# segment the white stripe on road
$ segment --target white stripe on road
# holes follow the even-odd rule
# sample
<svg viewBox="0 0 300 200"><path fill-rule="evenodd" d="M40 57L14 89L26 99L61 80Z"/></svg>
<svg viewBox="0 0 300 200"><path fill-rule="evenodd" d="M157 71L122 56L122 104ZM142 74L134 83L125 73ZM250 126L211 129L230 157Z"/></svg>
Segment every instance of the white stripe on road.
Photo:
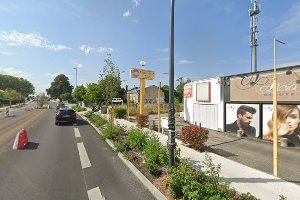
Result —
<svg viewBox="0 0 300 200"><path fill-rule="evenodd" d="M98 187L94 188L90 190L87 191L88 193L89 200L105 200L105 199L102 195L100 191L100 189L101 188Z"/></svg>
<svg viewBox="0 0 300 200"><path fill-rule="evenodd" d="M82 169L86 168L91 167L91 164L89 159L85 148L83 143L77 143L78 151L79 151L79 155L82 167Z"/></svg>
<svg viewBox="0 0 300 200"><path fill-rule="evenodd" d="M78 128L74 128L75 136L76 137L81 137L80 133Z"/></svg>

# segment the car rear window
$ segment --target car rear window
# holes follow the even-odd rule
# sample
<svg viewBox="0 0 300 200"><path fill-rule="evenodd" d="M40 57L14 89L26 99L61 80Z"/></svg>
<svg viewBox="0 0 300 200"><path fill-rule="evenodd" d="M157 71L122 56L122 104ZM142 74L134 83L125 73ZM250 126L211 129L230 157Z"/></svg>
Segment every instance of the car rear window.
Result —
<svg viewBox="0 0 300 200"><path fill-rule="evenodd" d="M66 114L71 115L76 111L73 110L60 110L59 112L62 114Z"/></svg>

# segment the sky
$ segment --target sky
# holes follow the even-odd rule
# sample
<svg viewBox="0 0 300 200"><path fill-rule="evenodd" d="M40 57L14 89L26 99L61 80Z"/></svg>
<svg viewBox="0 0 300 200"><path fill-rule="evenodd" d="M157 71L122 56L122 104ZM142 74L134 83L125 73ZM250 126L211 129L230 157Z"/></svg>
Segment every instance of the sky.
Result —
<svg viewBox="0 0 300 200"><path fill-rule="evenodd" d="M114 64L120 69L123 88L126 84L130 87L139 86L139 80L130 78L130 68L141 68L140 61L146 61L145 69L155 71L156 79L151 81L147 79L146 86L157 85L161 81L163 85L169 83L169 74L170 22L171 0L161 0L8 0L0 0L0 73L24 78L34 84L36 93L45 92L57 75L62 73L69 77L71 85L76 86L76 71L72 68L77 67L78 71L78 85L97 82L107 54L111 54ZM251 72L250 21L248 11L252 6L250 0L175 0L174 54L175 80L180 77L198 80L216 77ZM261 12L258 17L257 71L272 69L274 60L273 51L273 41L275 37L287 44L277 46L277 68L300 64L300 0L287 0L283 1L275 0L257 0L261 5Z"/></svg>

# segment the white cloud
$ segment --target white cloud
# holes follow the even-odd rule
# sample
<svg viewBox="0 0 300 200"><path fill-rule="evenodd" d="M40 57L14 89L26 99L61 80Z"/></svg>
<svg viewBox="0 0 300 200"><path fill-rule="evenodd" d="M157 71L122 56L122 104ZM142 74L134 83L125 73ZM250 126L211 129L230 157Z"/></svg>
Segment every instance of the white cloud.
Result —
<svg viewBox="0 0 300 200"><path fill-rule="evenodd" d="M127 17L131 16L131 14L130 10L128 10L123 13L123 17Z"/></svg>
<svg viewBox="0 0 300 200"><path fill-rule="evenodd" d="M75 63L75 66L78 68L82 68L83 66L83 64L77 63Z"/></svg>
<svg viewBox="0 0 300 200"><path fill-rule="evenodd" d="M163 48L165 49L157 49L157 51L162 52L169 52L169 49L167 48Z"/></svg>
<svg viewBox="0 0 300 200"><path fill-rule="evenodd" d="M138 7L141 1L142 0L132 0L133 3L135 7Z"/></svg>
<svg viewBox="0 0 300 200"><path fill-rule="evenodd" d="M7 68L4 68L0 67L0 73L3 74L9 75L22 78L27 77L28 77L28 73L21 70L16 69L11 67Z"/></svg>
<svg viewBox="0 0 300 200"><path fill-rule="evenodd" d="M66 50L70 50L72 48L59 44L58 45L50 44L47 39L48 38L46 38L42 36L37 33L27 33L29 34L24 33L20 33L16 31L9 32L1 31L0 34L0 41L6 42L8 45L15 46L27 46L39 48L45 48L49 50L58 51Z"/></svg>
<svg viewBox="0 0 300 200"><path fill-rule="evenodd" d="M186 64L184 65L195 63L193 61L185 60L187 59L183 59L179 61L178 64L179 65L183 65Z"/></svg>
<svg viewBox="0 0 300 200"><path fill-rule="evenodd" d="M85 53L87 55L93 52L96 52L101 54L102 53L112 53L114 51L113 48L109 47L108 48L106 47L93 47L86 45L81 45L79 49Z"/></svg>
<svg viewBox="0 0 300 200"><path fill-rule="evenodd" d="M280 25L275 28L275 32L280 35L285 35L293 33L300 33L300 3L298 2L293 5L292 6L289 11L286 19L280 23Z"/></svg>
<svg viewBox="0 0 300 200"><path fill-rule="evenodd" d="M5 51L0 51L0 55L14 55L14 53Z"/></svg>
<svg viewBox="0 0 300 200"><path fill-rule="evenodd" d="M81 51L85 51L83 52L87 55L94 49L92 47L84 45L81 45L80 48Z"/></svg>
<svg viewBox="0 0 300 200"><path fill-rule="evenodd" d="M70 80L72 77L72 75L70 75L62 73L45 73L44 75L48 76L54 79L55 77L61 74L63 74L69 78Z"/></svg>

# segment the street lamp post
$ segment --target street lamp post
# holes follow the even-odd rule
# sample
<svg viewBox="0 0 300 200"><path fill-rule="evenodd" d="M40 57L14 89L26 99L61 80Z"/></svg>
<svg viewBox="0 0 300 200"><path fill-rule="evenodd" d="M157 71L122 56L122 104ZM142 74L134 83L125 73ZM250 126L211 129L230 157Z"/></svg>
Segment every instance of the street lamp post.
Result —
<svg viewBox="0 0 300 200"><path fill-rule="evenodd" d="M168 120L169 136L169 167L173 167L175 160L175 154L174 154L176 146L175 139L175 119L174 98L174 14L175 0L171 0L171 11L170 32L170 56L169 77L169 116Z"/></svg>
<svg viewBox="0 0 300 200"><path fill-rule="evenodd" d="M77 87L77 72L78 68L77 65L74 67L72 68L76 70L76 89Z"/></svg>
<svg viewBox="0 0 300 200"><path fill-rule="evenodd" d="M277 177L278 175L278 137L277 112L277 82L276 65L276 42L278 42L282 44L286 44L274 38L274 70L273 87L273 175Z"/></svg>

